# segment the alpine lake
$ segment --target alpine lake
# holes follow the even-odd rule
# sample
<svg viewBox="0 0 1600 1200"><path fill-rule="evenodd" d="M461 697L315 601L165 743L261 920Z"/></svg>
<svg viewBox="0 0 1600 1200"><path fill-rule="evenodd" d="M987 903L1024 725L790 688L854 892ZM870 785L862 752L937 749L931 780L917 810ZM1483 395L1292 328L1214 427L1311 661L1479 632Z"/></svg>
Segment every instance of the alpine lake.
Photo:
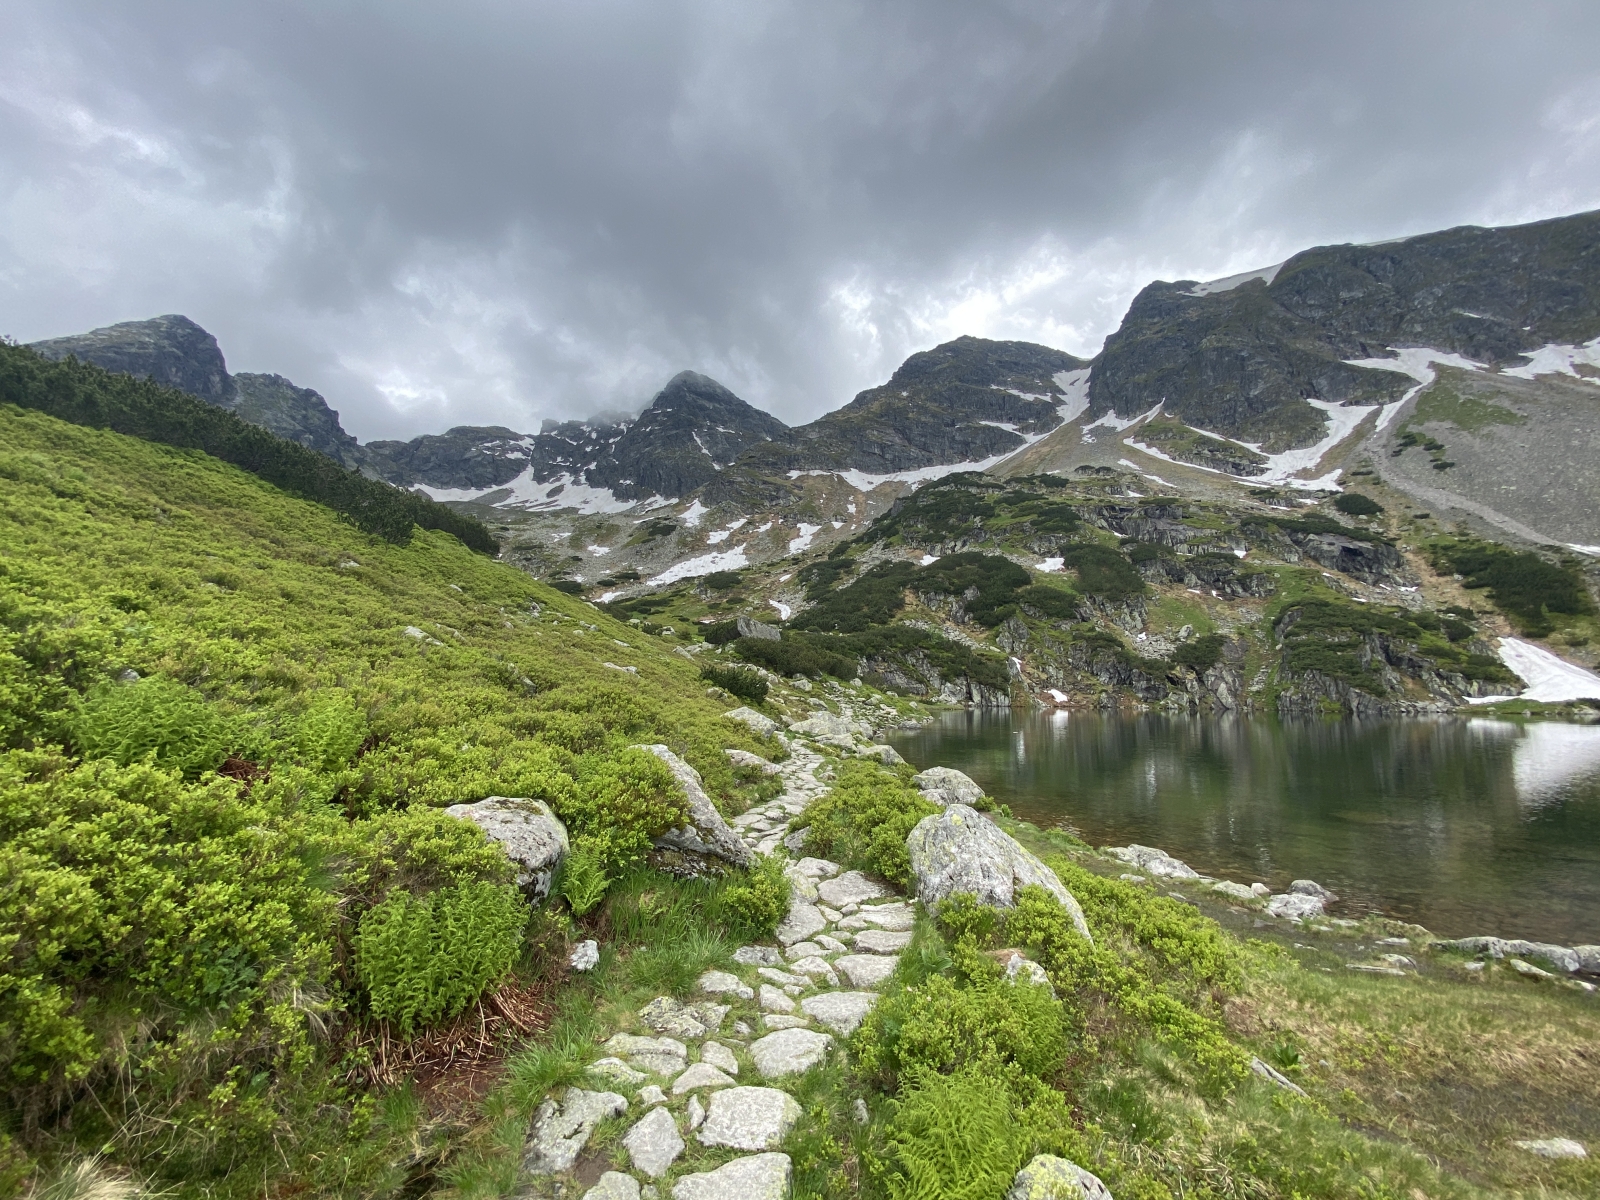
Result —
<svg viewBox="0 0 1600 1200"><path fill-rule="evenodd" d="M1341 896L1329 915L1355 917L1373 911L1418 924L1445 938L1482 934L1572 944L1600 942L1600 723L1455 717L1328 721L1236 716L1208 717L1022 709L944 711L917 732L902 731L890 740L917 769L938 765L963 770L1016 816L1043 827L1067 828L1097 848L1138 843L1163 849L1205 875L1282 889L1297 877L1317 880Z"/></svg>

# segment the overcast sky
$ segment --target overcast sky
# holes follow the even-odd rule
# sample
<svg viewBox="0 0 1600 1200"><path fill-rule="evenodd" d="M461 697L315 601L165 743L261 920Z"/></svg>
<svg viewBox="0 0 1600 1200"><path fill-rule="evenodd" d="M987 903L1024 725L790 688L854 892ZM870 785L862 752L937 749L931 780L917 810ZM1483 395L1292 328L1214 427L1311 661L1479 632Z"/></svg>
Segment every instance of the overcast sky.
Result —
<svg viewBox="0 0 1600 1200"><path fill-rule="evenodd" d="M792 424L817 416L886 378L907 354L964 333L1031 340L1090 356L1150 279L1212 278L1271 263L1311 244L1374 240L1465 223L1511 223L1600 206L1600 18L1588 2L1031 2L783 3L646 0L259 3L9 0L0 41L0 333L27 341L170 312L187 314L218 336L232 370L275 371L321 391L363 441L485 422L536 430L541 419L641 407L673 372L699 369Z"/></svg>

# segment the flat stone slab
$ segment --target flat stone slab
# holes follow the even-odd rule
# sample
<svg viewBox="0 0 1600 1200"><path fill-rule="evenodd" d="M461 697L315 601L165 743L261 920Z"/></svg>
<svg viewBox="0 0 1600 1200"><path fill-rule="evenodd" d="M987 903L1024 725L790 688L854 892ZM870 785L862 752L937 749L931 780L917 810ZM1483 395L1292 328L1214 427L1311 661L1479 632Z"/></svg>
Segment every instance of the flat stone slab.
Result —
<svg viewBox="0 0 1600 1200"><path fill-rule="evenodd" d="M787 1155L769 1152L736 1159L713 1171L690 1174L679 1179L673 1186L672 1200L789 1200L792 1183L792 1163Z"/></svg>
<svg viewBox="0 0 1600 1200"><path fill-rule="evenodd" d="M912 933L908 931L891 931L873 928L862 932L855 938L855 948L859 951L878 954L897 954L908 947L912 939Z"/></svg>
<svg viewBox="0 0 1600 1200"><path fill-rule="evenodd" d="M780 987L795 985L806 986L810 983L806 977L769 967L758 968L757 974L763 979Z"/></svg>
<svg viewBox="0 0 1600 1200"><path fill-rule="evenodd" d="M810 904L794 904L775 932L776 939L786 946L806 939L826 929L827 921L818 907Z"/></svg>
<svg viewBox="0 0 1600 1200"><path fill-rule="evenodd" d="M876 992L854 991L827 993L807 998L800 1003L802 1011L822 1025L841 1035L849 1035L856 1030L879 997Z"/></svg>
<svg viewBox="0 0 1600 1200"><path fill-rule="evenodd" d="M727 1088L711 1095L705 1121L696 1136L702 1144L751 1151L767 1150L779 1145L801 1116L803 1110L793 1097L778 1089L750 1086Z"/></svg>
<svg viewBox="0 0 1600 1200"><path fill-rule="evenodd" d="M815 857L803 857L793 864L793 869L814 879L824 879L837 875L842 869L840 865L827 860Z"/></svg>
<svg viewBox="0 0 1600 1200"><path fill-rule="evenodd" d="M701 1088L716 1088L732 1086L735 1081L728 1075L713 1065L702 1061L691 1065L673 1082L671 1091L674 1096L679 1096Z"/></svg>
<svg viewBox="0 0 1600 1200"><path fill-rule="evenodd" d="M629 1175L614 1171L608 1171L600 1177L598 1182L584 1193L582 1200L640 1200L641 1190L639 1182Z"/></svg>
<svg viewBox="0 0 1600 1200"><path fill-rule="evenodd" d="M754 991L736 976L728 972L711 970L702 974L698 981L699 988L702 992L713 995L730 994L742 999L753 999Z"/></svg>
<svg viewBox="0 0 1600 1200"><path fill-rule="evenodd" d="M727 1047L715 1041L708 1041L701 1046L701 1062L707 1063L735 1077L739 1072L739 1065L733 1051Z"/></svg>
<svg viewBox="0 0 1600 1200"><path fill-rule="evenodd" d="M836 960L834 965L846 976L855 988L869 989L880 985L892 975L898 963L898 956L856 954L843 956Z"/></svg>
<svg viewBox="0 0 1600 1200"><path fill-rule="evenodd" d="M816 957L828 952L823 946L816 942L811 941L795 942L795 944L787 948L786 953L789 960L793 961L810 957Z"/></svg>
<svg viewBox="0 0 1600 1200"><path fill-rule="evenodd" d="M825 934L816 936L815 944L821 947L824 953L841 953L846 951L849 947L842 941L837 938Z"/></svg>
<svg viewBox="0 0 1600 1200"><path fill-rule="evenodd" d="M1587 1158L1587 1151L1583 1144L1569 1138L1550 1138L1552 1139L1524 1140L1514 1142L1517 1147L1542 1157L1554 1159L1567 1158Z"/></svg>
<svg viewBox="0 0 1600 1200"><path fill-rule="evenodd" d="M760 988L760 995L759 1004L764 1012L785 1014L794 1012L795 1001L780 989L769 984L763 983Z"/></svg>
<svg viewBox="0 0 1600 1200"><path fill-rule="evenodd" d="M653 1000L641 1009L639 1015L644 1024L657 1033L684 1040L697 1040L706 1036L708 1028L699 1018L699 1014L672 998L663 996Z"/></svg>
<svg viewBox="0 0 1600 1200"><path fill-rule="evenodd" d="M809 1020L803 1016L784 1014L764 1014L762 1018L765 1029L776 1030L798 1028L805 1028L809 1026Z"/></svg>
<svg viewBox="0 0 1600 1200"><path fill-rule="evenodd" d="M619 1094L568 1088L560 1104L551 1098L545 1100L535 1115L532 1134L524 1150L524 1168L534 1175L556 1174L569 1170L601 1119L622 1115L628 1108L628 1100Z"/></svg>
<svg viewBox="0 0 1600 1200"><path fill-rule="evenodd" d="M757 1070L763 1077L774 1078L804 1072L824 1059L833 1041L832 1036L801 1028L791 1028L769 1034L750 1044L750 1053Z"/></svg>
<svg viewBox="0 0 1600 1200"><path fill-rule="evenodd" d="M645 1073L635 1070L618 1057L607 1057L590 1064L587 1069L588 1073L614 1085L623 1086L635 1086L645 1081L648 1077Z"/></svg>
<svg viewBox="0 0 1600 1200"><path fill-rule="evenodd" d="M822 958L813 956L801 959L791 964L792 973L812 979L823 979L831 986L838 987L838 979L833 967Z"/></svg>
<svg viewBox="0 0 1600 1200"><path fill-rule="evenodd" d="M885 898L893 894L886 886L870 879L859 871L848 871L834 878L828 879L818 885L818 896L823 903L838 908L850 903L859 903L869 900Z"/></svg>
<svg viewBox="0 0 1600 1200"><path fill-rule="evenodd" d="M781 967L785 961L781 950L774 947L748 945L738 948L733 955L734 960L742 965L764 966Z"/></svg>
<svg viewBox="0 0 1600 1200"><path fill-rule="evenodd" d="M622 1142L629 1155L634 1168L653 1178L659 1178L683 1152L685 1145L672 1114L666 1107L658 1107L651 1110L623 1136Z"/></svg>
<svg viewBox="0 0 1600 1200"><path fill-rule="evenodd" d="M670 1037L651 1038L619 1033L612 1036L602 1047L614 1055L623 1059L631 1066L660 1075L677 1075L687 1066L687 1048L684 1043Z"/></svg>
<svg viewBox="0 0 1600 1200"><path fill-rule="evenodd" d="M874 927L893 931L909 931L915 926L915 912L906 904L894 904L865 908L838 921L839 928L846 930L863 930Z"/></svg>
<svg viewBox="0 0 1600 1200"><path fill-rule="evenodd" d="M1321 898L1293 893L1286 893L1270 896L1266 911L1269 916L1291 920L1304 920L1322 916L1324 911L1324 903Z"/></svg>

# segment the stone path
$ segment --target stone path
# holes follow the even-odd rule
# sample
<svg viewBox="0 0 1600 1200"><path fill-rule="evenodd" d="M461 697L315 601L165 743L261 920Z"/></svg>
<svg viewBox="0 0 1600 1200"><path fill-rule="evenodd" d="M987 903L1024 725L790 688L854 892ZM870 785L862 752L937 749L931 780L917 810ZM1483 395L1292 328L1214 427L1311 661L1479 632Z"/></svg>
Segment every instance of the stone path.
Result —
<svg viewBox="0 0 1600 1200"><path fill-rule="evenodd" d="M798 839L790 838L791 907L772 945L742 946L734 955L736 969L705 971L692 1001L659 996L638 1011L643 1034L618 1033L603 1044L604 1055L589 1067L595 1089L570 1088L561 1102L547 1100L535 1120L523 1165L536 1176L569 1170L600 1119L620 1114L631 1123L620 1141L632 1170L608 1172L584 1194L586 1200L660 1200L656 1181L668 1173L693 1139L702 1146L743 1152L714 1170L680 1175L670 1186L672 1200L786 1200L793 1180L790 1159L776 1150L801 1116L801 1107L788 1090L807 1070L843 1051L842 1040L859 1028L910 940L915 909L888 886L821 858L799 858ZM782 796L729 822L747 846L765 856L783 846L789 821L829 789L833 763L808 740L877 753L860 738L863 728L844 689L830 689L842 715L810 723L785 739L790 755L776 770L784 785Z"/></svg>

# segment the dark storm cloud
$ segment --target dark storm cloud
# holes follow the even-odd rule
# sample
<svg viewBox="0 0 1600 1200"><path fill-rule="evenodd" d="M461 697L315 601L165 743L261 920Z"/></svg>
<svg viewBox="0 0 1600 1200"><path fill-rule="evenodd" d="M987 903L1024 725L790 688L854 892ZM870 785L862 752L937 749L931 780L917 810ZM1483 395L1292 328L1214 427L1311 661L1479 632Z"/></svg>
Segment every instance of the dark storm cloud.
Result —
<svg viewBox="0 0 1600 1200"><path fill-rule="evenodd" d="M73 4L16 4L0 52L0 331L26 340L169 311L185 311L218 335L235 369L275 370L323 391L363 439L490 420L515 425L642 403L676 369L699 368L791 422L812 417L885 377L906 353L963 332L1028 338L1091 354L1149 278L1212 277L1272 262L1315 242L1375 239L1467 222L1510 222L1600 205L1600 27L1585 4L876 3Z"/></svg>

